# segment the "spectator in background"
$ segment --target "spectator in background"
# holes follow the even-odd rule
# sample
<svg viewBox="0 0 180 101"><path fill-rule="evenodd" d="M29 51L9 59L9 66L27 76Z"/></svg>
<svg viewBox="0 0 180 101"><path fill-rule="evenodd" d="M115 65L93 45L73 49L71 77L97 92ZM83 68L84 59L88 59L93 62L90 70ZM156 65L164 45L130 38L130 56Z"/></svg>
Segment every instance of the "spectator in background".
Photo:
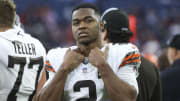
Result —
<svg viewBox="0 0 180 101"><path fill-rule="evenodd" d="M113 42L114 43L118 43L123 46L123 45L127 45L130 44L130 37L132 36L132 32L129 29L129 24L128 16L122 11L117 8L110 8L105 11L101 18L102 18L105 27L103 31L104 35L103 40L105 40L105 43ZM138 82L139 92L137 99L137 101L161 101L161 87L159 73L155 65L153 64L143 57L141 59L141 64L139 70L139 75L137 79ZM132 55L132 56L134 59L138 57ZM132 62L130 59L129 62Z"/></svg>
<svg viewBox="0 0 180 101"><path fill-rule="evenodd" d="M169 31L170 37L176 35L178 33L180 33L180 14L178 17L177 15L174 19L174 20L170 25L168 29Z"/></svg>
<svg viewBox="0 0 180 101"><path fill-rule="evenodd" d="M160 46L158 41L154 39L152 40L150 40L146 42L143 46L143 48L142 52L144 57L157 66L158 66L158 55L161 51L160 50Z"/></svg>
<svg viewBox="0 0 180 101"><path fill-rule="evenodd" d="M165 70L170 66L167 56L167 50L166 49L162 49L162 51L159 57L158 58L158 67L160 71L160 72Z"/></svg>
<svg viewBox="0 0 180 101"><path fill-rule="evenodd" d="M139 94L138 96L137 101L161 101L162 99L162 91L160 79L159 72L156 66L148 60L142 56L141 61L142 62L139 69L139 75L137 79L138 83L139 90Z"/></svg>
<svg viewBox="0 0 180 101"><path fill-rule="evenodd" d="M170 68L167 69L162 72L161 71L161 76L163 92L163 101L180 101L179 90L180 92L180 85L179 87L180 83L180 34L178 34L174 36L170 42L168 48L168 59L170 64L171 64Z"/></svg>

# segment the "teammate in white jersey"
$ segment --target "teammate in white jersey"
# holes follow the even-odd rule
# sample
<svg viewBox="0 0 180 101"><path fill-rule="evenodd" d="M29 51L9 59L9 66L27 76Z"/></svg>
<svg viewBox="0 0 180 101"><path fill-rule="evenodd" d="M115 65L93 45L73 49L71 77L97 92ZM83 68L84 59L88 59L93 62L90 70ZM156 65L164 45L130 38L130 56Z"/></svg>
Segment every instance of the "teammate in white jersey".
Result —
<svg viewBox="0 0 180 101"><path fill-rule="evenodd" d="M138 90L136 79L136 68L141 61L138 59L133 64L129 65L129 59L132 59L132 56L137 55L137 59L139 56L138 48L134 48L134 45L130 44L119 47L119 44L113 45L111 44L103 46L101 38L101 28L103 28L103 25L100 20L100 15L97 9L94 5L90 4L82 4L73 9L72 14L72 29L74 37L78 45L68 48L58 48L50 50L47 56L48 60L46 64L46 69L49 70L50 77L45 86L40 92L38 97L38 101L105 101L109 99L113 101L133 101L136 97Z"/></svg>
<svg viewBox="0 0 180 101"><path fill-rule="evenodd" d="M16 13L16 9L15 4L11 1L13 0L0 0L0 58L0 70L1 68L0 75L0 101L32 101L34 95L37 89L37 85L42 73L45 61L45 58L46 52L42 44L36 39L25 33L19 28L13 28L14 21Z"/></svg>
<svg viewBox="0 0 180 101"><path fill-rule="evenodd" d="M120 43L118 44L123 46L122 47L125 45L128 45L130 42L130 37L134 35L133 34L130 30L129 27L129 22L128 15L123 11L117 8L108 8L103 14L101 18L105 25L103 32L104 37L102 38L108 43ZM161 101L161 86L159 74L157 69L153 64L143 57L141 57L141 64L138 70L139 74L137 79L139 91L139 93L136 101ZM137 56L135 56L128 62L130 62L135 63L133 62L137 60Z"/></svg>

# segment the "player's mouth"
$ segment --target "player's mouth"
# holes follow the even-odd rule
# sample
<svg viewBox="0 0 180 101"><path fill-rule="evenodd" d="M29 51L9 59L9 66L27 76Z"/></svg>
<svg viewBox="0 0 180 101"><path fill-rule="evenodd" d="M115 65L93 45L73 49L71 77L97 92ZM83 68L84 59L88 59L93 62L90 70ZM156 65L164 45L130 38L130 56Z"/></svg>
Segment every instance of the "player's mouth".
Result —
<svg viewBox="0 0 180 101"><path fill-rule="evenodd" d="M77 36L82 37L87 37L88 36L88 32L81 32L77 34L79 35Z"/></svg>

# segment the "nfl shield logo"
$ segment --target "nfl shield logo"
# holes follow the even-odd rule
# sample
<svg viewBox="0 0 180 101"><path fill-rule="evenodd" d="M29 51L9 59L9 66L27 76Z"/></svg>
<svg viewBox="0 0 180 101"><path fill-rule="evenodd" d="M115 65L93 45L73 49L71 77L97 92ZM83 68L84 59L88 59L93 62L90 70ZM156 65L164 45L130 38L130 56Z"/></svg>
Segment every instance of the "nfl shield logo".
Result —
<svg viewBox="0 0 180 101"><path fill-rule="evenodd" d="M83 73L87 73L87 68L85 66L82 70Z"/></svg>

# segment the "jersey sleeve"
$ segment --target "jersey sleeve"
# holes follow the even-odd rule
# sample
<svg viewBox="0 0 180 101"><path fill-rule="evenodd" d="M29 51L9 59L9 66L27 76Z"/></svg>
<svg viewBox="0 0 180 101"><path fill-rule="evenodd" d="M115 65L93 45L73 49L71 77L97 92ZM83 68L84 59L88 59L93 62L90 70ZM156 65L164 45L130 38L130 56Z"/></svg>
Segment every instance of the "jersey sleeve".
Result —
<svg viewBox="0 0 180 101"><path fill-rule="evenodd" d="M109 62L111 65L111 67L119 78L135 88L138 94L138 87L136 77L137 79L138 69L141 62L140 59L140 54L138 49L135 45L131 44L121 44L119 45L113 45L112 48L114 47L114 49L111 49L110 52L111 55L115 55L113 56L116 58L112 59L113 61ZM115 64L112 64L113 63Z"/></svg>
<svg viewBox="0 0 180 101"><path fill-rule="evenodd" d="M118 70L117 76L122 80L126 82L130 85L134 87L136 89L137 93L139 92L138 87L137 81L136 78L136 73L137 71L133 68L132 64L131 66L129 65L130 66L127 65L122 67Z"/></svg>
<svg viewBox="0 0 180 101"><path fill-rule="evenodd" d="M138 91L138 86L136 78L137 78L138 74L138 69L140 65L141 62L140 57L141 56L138 49L135 45L130 44L129 46L128 44L127 50L128 51L126 51L121 63L118 68L119 68L118 71L118 73L117 73L119 77L120 78L128 83L135 88L136 88L137 94L139 90Z"/></svg>
<svg viewBox="0 0 180 101"><path fill-rule="evenodd" d="M55 72L54 68L52 66L49 61L50 60L46 60L45 66L45 70L49 72L49 71L54 72Z"/></svg>
<svg viewBox="0 0 180 101"><path fill-rule="evenodd" d="M48 52L46 60L46 70L49 71L55 72L58 71L58 70L60 67L64 59L64 56L67 50L67 48L55 48L57 49L52 49Z"/></svg>
<svg viewBox="0 0 180 101"><path fill-rule="evenodd" d="M48 75L48 79L44 86L46 86L53 78L56 72L57 72L61 65L63 61L65 53L66 53L67 48L58 48L54 49L51 49L48 53L46 58L45 69L46 70Z"/></svg>
<svg viewBox="0 0 180 101"><path fill-rule="evenodd" d="M122 66L129 65L134 65L136 68L136 64L137 66L140 62L140 53L137 51L133 51L128 53L127 53L119 67L120 69Z"/></svg>

